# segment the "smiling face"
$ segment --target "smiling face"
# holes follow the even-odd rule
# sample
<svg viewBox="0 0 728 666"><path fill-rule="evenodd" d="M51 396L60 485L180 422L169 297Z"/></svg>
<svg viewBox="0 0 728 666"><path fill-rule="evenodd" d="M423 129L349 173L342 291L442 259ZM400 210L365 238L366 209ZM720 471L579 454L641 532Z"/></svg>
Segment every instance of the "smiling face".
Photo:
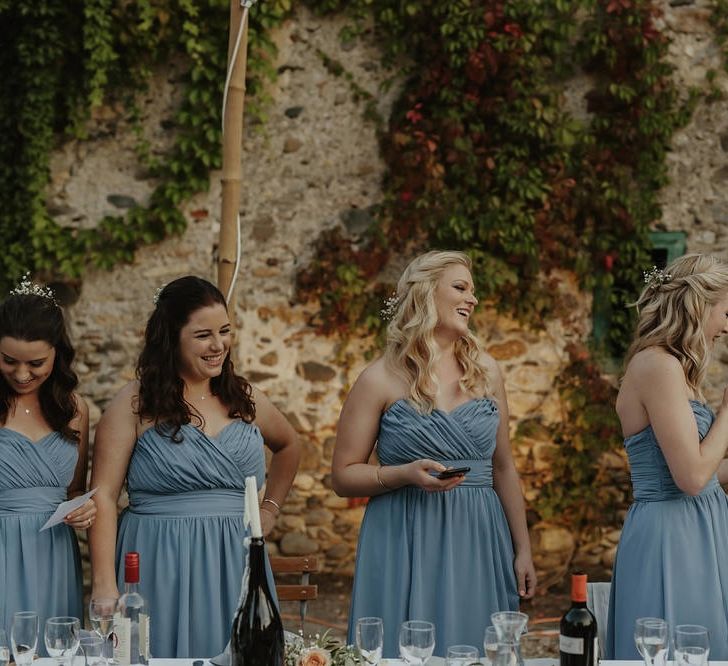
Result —
<svg viewBox="0 0 728 666"><path fill-rule="evenodd" d="M27 395L38 391L43 382L50 376L53 370L56 353L54 347L42 340L28 341L6 336L0 339L0 373L13 391L19 395Z"/></svg>
<svg viewBox="0 0 728 666"><path fill-rule="evenodd" d="M442 332L452 331L459 336L467 334L469 320L478 301L474 294L474 289L471 274L467 267L461 264L454 264L447 267L441 275L434 292L434 299L438 318L437 331Z"/></svg>
<svg viewBox="0 0 728 666"><path fill-rule="evenodd" d="M178 353L180 368L180 373L185 380L193 382L208 380L221 374L224 361L229 351L231 343L231 325L225 308L221 303L200 308L192 312L187 322L180 331Z"/></svg>
<svg viewBox="0 0 728 666"><path fill-rule="evenodd" d="M728 332L728 292L726 292L720 300L711 307L705 327L705 336L708 344L713 345L720 337Z"/></svg>

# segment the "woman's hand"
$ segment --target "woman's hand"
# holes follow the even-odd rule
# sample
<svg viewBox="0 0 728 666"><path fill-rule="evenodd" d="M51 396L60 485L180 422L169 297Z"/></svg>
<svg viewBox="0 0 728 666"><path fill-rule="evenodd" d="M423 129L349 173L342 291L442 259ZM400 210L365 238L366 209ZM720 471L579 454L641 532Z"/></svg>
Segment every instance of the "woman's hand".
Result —
<svg viewBox="0 0 728 666"><path fill-rule="evenodd" d="M537 581L536 574L531 555L519 555L515 556L514 565L514 570L517 582L517 586L519 597L523 599L531 599L535 593Z"/></svg>
<svg viewBox="0 0 728 666"><path fill-rule="evenodd" d="M270 509L264 504L260 508L260 516L262 532L264 537L267 537L275 525L278 514Z"/></svg>
<svg viewBox="0 0 728 666"><path fill-rule="evenodd" d="M94 521L96 516L97 510L96 504L91 497L86 503L77 509L65 516L64 521L66 524L76 529L86 529L90 528Z"/></svg>
<svg viewBox="0 0 728 666"><path fill-rule="evenodd" d="M404 465L404 469L409 481L409 485L415 485L420 488L429 492L438 492L447 491L457 486L464 480L465 476L462 475L446 479L439 479L431 473L433 472L438 473L447 469L443 464L429 459L420 459Z"/></svg>

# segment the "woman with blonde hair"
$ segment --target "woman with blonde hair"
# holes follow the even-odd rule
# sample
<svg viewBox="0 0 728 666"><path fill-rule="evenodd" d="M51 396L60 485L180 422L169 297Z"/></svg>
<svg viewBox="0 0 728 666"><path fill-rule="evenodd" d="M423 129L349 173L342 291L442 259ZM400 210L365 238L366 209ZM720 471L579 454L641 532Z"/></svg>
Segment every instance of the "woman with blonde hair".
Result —
<svg viewBox="0 0 728 666"><path fill-rule="evenodd" d="M519 598L532 598L536 584L522 494L510 447L507 404L503 380L495 361L482 351L468 324L478 299L474 296L470 259L460 252L431 251L414 259L405 270L385 311L391 317L384 356L370 364L357 379L342 409L333 461L333 488L340 496L371 496L360 531L349 630L350 641L357 618L374 615L384 619L384 657L397 656L399 624L410 619L433 621L437 630L435 654L443 655L451 644L481 645L491 612L518 609ZM441 479L448 468L468 470ZM369 461L376 444L378 464Z"/></svg>
<svg viewBox="0 0 728 666"><path fill-rule="evenodd" d="M708 627L712 639L710 659L728 659L728 508L728 499L720 484L728 482L728 463L724 459L728 443L728 389L724 390L720 413L716 417L704 401L702 387L714 342L728 331L728 265L711 256L693 254L679 258L664 270L655 269L645 275L646 285L636 304L639 314L635 338L627 354L624 373L616 403L630 463L634 501L627 514L616 557L611 593L606 653L608 659L638 659L634 638L635 619L642 617L665 618L671 627L680 624L698 624Z"/></svg>

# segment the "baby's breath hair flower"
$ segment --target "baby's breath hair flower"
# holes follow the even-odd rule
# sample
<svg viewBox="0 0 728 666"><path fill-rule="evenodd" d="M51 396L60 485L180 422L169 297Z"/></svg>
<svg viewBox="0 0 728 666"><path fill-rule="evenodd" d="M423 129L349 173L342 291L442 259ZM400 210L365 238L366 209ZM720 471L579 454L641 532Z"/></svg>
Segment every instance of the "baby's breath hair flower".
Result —
<svg viewBox="0 0 728 666"><path fill-rule="evenodd" d="M32 295L37 296L51 300L56 305L58 305L53 292L52 289L46 286L35 283L30 279L30 273L26 272L18 284L10 291L10 295Z"/></svg>
<svg viewBox="0 0 728 666"><path fill-rule="evenodd" d="M644 281L646 285L655 290L672 279L672 275L668 272L653 265L652 269L649 271L643 271Z"/></svg>
<svg viewBox="0 0 728 666"><path fill-rule="evenodd" d="M153 303L155 306L157 305L162 292L166 284L161 284L155 291L153 298Z"/></svg>
<svg viewBox="0 0 728 666"><path fill-rule="evenodd" d="M380 314L381 318L385 321L391 321L395 314L400 303L400 300L394 291L391 296L387 298L384 302L383 308L380 310Z"/></svg>

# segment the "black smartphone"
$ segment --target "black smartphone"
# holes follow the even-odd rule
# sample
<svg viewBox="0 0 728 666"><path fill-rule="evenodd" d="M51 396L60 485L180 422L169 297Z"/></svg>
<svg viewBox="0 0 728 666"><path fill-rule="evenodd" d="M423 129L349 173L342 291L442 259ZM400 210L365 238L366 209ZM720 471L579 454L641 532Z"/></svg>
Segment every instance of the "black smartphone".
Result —
<svg viewBox="0 0 728 666"><path fill-rule="evenodd" d="M463 467L459 467L447 469L443 471L436 474L436 478L441 479L448 479L457 476L465 474L470 471L470 467L465 466Z"/></svg>

